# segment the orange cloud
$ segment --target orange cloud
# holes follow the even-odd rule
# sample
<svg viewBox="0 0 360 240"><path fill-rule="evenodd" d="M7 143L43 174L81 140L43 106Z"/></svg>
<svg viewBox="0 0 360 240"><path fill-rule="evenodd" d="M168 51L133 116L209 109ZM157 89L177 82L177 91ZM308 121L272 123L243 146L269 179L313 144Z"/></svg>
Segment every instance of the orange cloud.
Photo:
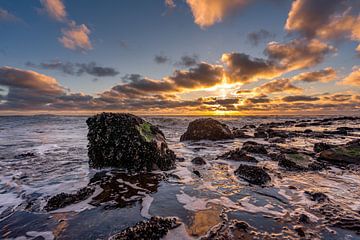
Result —
<svg viewBox="0 0 360 240"><path fill-rule="evenodd" d="M45 10L48 14L49 16L58 21L65 21L67 16L66 10L64 5L62 1L60 0L41 0L42 5L43 5Z"/></svg>
<svg viewBox="0 0 360 240"><path fill-rule="evenodd" d="M304 90L303 89L293 85L291 82L291 79L283 78L285 79L279 79L271 81L260 86L254 89L255 92L264 93L276 93L278 92L283 93L287 92L294 93L300 93Z"/></svg>
<svg viewBox="0 0 360 240"><path fill-rule="evenodd" d="M88 50L92 49L92 45L89 38L90 31L85 24L78 25L73 21L71 21L67 29L63 29L62 31L63 35L59 40L63 45L65 47L74 50L79 49L84 50Z"/></svg>
<svg viewBox="0 0 360 240"><path fill-rule="evenodd" d="M331 46L316 39L313 39L308 41L304 39L296 39L288 43L284 43L272 42L267 45L265 52L271 60L278 61L280 65L287 69L285 71L291 71L306 68L312 67L322 62L327 54L335 52L337 50Z"/></svg>
<svg viewBox="0 0 360 240"><path fill-rule="evenodd" d="M336 72L333 68L329 67L322 70L311 72L307 72L301 73L297 75L292 78L293 81L312 82L328 82L334 80L336 77Z"/></svg>
<svg viewBox="0 0 360 240"><path fill-rule="evenodd" d="M344 84L359 86L360 86L360 66L357 66L353 68L353 71L341 82Z"/></svg>
<svg viewBox="0 0 360 240"><path fill-rule="evenodd" d="M203 28L205 28L223 20L223 18L233 12L233 11L242 7L249 1L247 0L186 0L191 9L196 24Z"/></svg>

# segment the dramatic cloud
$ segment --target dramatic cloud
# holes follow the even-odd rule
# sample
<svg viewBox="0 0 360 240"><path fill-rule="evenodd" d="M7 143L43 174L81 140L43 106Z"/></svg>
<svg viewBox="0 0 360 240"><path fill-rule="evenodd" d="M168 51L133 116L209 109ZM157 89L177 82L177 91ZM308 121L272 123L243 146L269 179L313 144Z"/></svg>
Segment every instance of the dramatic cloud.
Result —
<svg viewBox="0 0 360 240"><path fill-rule="evenodd" d="M97 63L93 62L87 63L76 63L56 61L52 61L54 62L48 62L37 64L35 64L31 62L27 62L26 65L30 67L33 67L41 69L52 70L57 70L69 75L79 76L85 74L85 73L96 77L106 77L115 76L119 74L119 72L115 69L110 67L106 67L98 66Z"/></svg>
<svg viewBox="0 0 360 240"><path fill-rule="evenodd" d="M58 21L65 21L67 17L67 15L65 7L62 1L63 0L41 0L41 2L45 10L49 16Z"/></svg>
<svg viewBox="0 0 360 240"><path fill-rule="evenodd" d="M282 93L287 92L298 93L303 91L303 89L295 86L291 83L291 79L290 79L284 78L286 79L279 79L271 81L260 86L254 89L255 92L266 93L275 93L279 92Z"/></svg>
<svg viewBox="0 0 360 240"><path fill-rule="evenodd" d="M288 43L281 43L273 42L269 43L265 51L269 58L269 59L277 62L289 71L312 67L320 63L324 60L325 56L336 51L334 47L315 39L307 41L304 39L296 39Z"/></svg>
<svg viewBox="0 0 360 240"><path fill-rule="evenodd" d="M311 96L299 95L297 96L287 96L282 98L282 101L287 102L311 102L320 100L320 98Z"/></svg>
<svg viewBox="0 0 360 240"><path fill-rule="evenodd" d="M356 86L360 86L360 66L355 66L357 67L354 67L352 72L341 82L344 84L352 85Z"/></svg>
<svg viewBox="0 0 360 240"><path fill-rule="evenodd" d="M155 63L159 64L163 64L169 62L170 60L170 58L164 55L156 55L154 58Z"/></svg>
<svg viewBox="0 0 360 240"><path fill-rule="evenodd" d="M328 40L331 39L349 39L355 41L360 41L360 16L357 12L358 7L354 6L351 6L352 1L340 0L295 0L293 3L286 22L285 29L291 32L298 32L308 38L312 38L316 37ZM356 15L351 15L353 11ZM359 46L356 50L358 50Z"/></svg>
<svg viewBox="0 0 360 240"><path fill-rule="evenodd" d="M198 62L199 60L197 55L191 55L193 56L185 55L181 57L180 61L178 61L175 65L186 67L190 67L195 66Z"/></svg>
<svg viewBox="0 0 360 240"><path fill-rule="evenodd" d="M249 83L250 82L255 81L259 79L270 79L282 75L283 69L278 66L272 61L262 59L258 58L251 58L249 55L241 53L226 53L222 55L222 60L226 66L227 73L229 77L231 82Z"/></svg>
<svg viewBox="0 0 360 240"><path fill-rule="evenodd" d="M247 37L248 41L254 46L256 46L262 41L266 39L272 38L276 37L274 36L276 35L266 30L262 29L261 30L254 32L249 33Z"/></svg>
<svg viewBox="0 0 360 240"><path fill-rule="evenodd" d="M74 50L80 49L81 50L88 50L92 49L92 45L89 38L90 31L85 24L78 25L73 21L71 22L70 22L67 28L63 29L62 28L62 32L63 36L58 39L63 45L66 48Z"/></svg>
<svg viewBox="0 0 360 240"><path fill-rule="evenodd" d="M3 21L9 21L9 22L13 21L17 21L18 19L17 17L6 10L0 7L0 22Z"/></svg>
<svg viewBox="0 0 360 240"><path fill-rule="evenodd" d="M203 28L209 27L215 23L221 21L228 15L244 6L249 0L186 0L191 9L196 24Z"/></svg>
<svg viewBox="0 0 360 240"><path fill-rule="evenodd" d="M293 81L312 82L328 82L334 80L336 77L336 72L333 68L329 67L322 70L311 72L307 72L301 73L292 78Z"/></svg>

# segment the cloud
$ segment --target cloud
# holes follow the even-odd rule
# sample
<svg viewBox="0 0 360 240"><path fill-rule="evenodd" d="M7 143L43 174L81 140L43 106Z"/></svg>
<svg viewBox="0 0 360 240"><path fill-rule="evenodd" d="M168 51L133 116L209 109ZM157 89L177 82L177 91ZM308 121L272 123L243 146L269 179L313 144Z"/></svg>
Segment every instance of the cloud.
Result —
<svg viewBox="0 0 360 240"><path fill-rule="evenodd" d="M303 95L299 95L297 96L287 96L282 98L282 101L287 102L311 102L320 100L320 98L319 97L307 96Z"/></svg>
<svg viewBox="0 0 360 240"><path fill-rule="evenodd" d="M286 68L286 71L290 71L295 70L312 67L322 62L327 55L336 51L337 50L333 47L316 39L312 39L308 41L304 39L296 39L286 43L272 42L268 44L265 50L265 54L269 57L270 60L278 62L282 67Z"/></svg>
<svg viewBox="0 0 360 240"><path fill-rule="evenodd" d="M308 38L320 38L325 40L336 39L347 39L355 41L360 41L360 16L357 12L358 7L354 6L351 1L341 0L319 0L315 1L309 0L294 0L285 25L285 29L290 32L297 32ZM352 15L353 11L355 15ZM358 47L356 50L359 51Z"/></svg>
<svg viewBox="0 0 360 240"><path fill-rule="evenodd" d="M41 0L41 4L43 5L44 9L49 16L54 19L58 21L66 21L67 17L67 15L65 7L62 1L60 0Z"/></svg>
<svg viewBox="0 0 360 240"><path fill-rule="evenodd" d="M195 55L189 56L191 55L185 55L181 57L180 61L179 61L174 65L186 67L190 67L195 66L198 62L198 56L194 54Z"/></svg>
<svg viewBox="0 0 360 240"><path fill-rule="evenodd" d="M276 35L264 29L261 29L261 30L254 32L249 33L247 36L248 41L254 46L257 46L261 41L267 39L276 37L274 36Z"/></svg>
<svg viewBox="0 0 360 240"><path fill-rule="evenodd" d="M291 83L291 79L285 78L283 79L279 79L268 82L254 89L255 92L264 93L275 93L279 92L282 93L287 92L298 93L303 91L303 89L296 86Z"/></svg>
<svg viewBox="0 0 360 240"><path fill-rule="evenodd" d="M209 27L217 22L221 22L225 17L237 10L243 7L249 1L245 0L186 0L187 4L189 5L191 10L194 17L194 22L202 28Z"/></svg>
<svg viewBox="0 0 360 240"><path fill-rule="evenodd" d="M297 75L292 78L293 81L311 82L327 82L331 81L335 79L337 75L335 70L333 68L329 67L318 71L308 72L301 73Z"/></svg>
<svg viewBox="0 0 360 240"><path fill-rule="evenodd" d="M261 79L271 79L278 76L282 74L284 70L280 67L275 64L275 62L268 60L257 58L252 58L248 55L243 53L226 53L222 55L221 61L225 64L226 68L226 72L231 82L249 83L256 80Z"/></svg>
<svg viewBox="0 0 360 240"><path fill-rule="evenodd" d="M58 39L61 44L66 48L74 50L80 49L81 50L90 50L92 49L92 45L89 38L89 35L91 32L85 24L78 25L73 21L71 21L68 26L67 28L62 29L62 32L63 36Z"/></svg>
<svg viewBox="0 0 360 240"><path fill-rule="evenodd" d="M360 86L360 66L355 66L350 74L346 77L345 77L341 83L349 85Z"/></svg>
<svg viewBox="0 0 360 240"><path fill-rule="evenodd" d="M166 56L161 54L162 55L156 55L154 58L155 63L159 64L163 64L169 62L170 60L170 58Z"/></svg>
<svg viewBox="0 0 360 240"><path fill-rule="evenodd" d="M3 21L5 22L6 21L10 22L17 21L20 19L6 10L0 7L0 22Z"/></svg>
<svg viewBox="0 0 360 240"><path fill-rule="evenodd" d="M175 2L173 1L175 0L165 0L165 5L170 8L175 8L176 6Z"/></svg>
<svg viewBox="0 0 360 240"><path fill-rule="evenodd" d="M85 63L76 63L56 61L51 61L53 62L46 62L38 64L35 64L31 62L26 62L26 66L32 67L40 69L53 70L57 70L69 75L78 76L80 76L86 73L87 74L97 77L109 77L118 75L120 73L115 69L110 67L106 67L98 66L97 63L93 62Z"/></svg>

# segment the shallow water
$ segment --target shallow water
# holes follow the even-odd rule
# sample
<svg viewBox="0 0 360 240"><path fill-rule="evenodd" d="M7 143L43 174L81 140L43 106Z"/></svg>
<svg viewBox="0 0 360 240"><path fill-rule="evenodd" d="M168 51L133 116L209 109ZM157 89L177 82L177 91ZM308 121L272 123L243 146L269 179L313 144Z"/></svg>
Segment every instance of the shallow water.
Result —
<svg viewBox="0 0 360 240"><path fill-rule="evenodd" d="M359 235L354 232L328 226L323 216L314 211L315 203L307 198L303 191L317 191L325 193L334 204L338 204L340 208L359 213L360 209L360 173L358 169L348 170L334 167L320 172L288 172L278 168L277 163L265 156L252 154L260 162L256 165L265 166L272 179L271 184L265 187L253 186L233 175L240 162L225 160L217 157L234 148L241 147L245 141L254 139L238 139L222 141L179 142L180 137L193 117L145 117L148 121L158 126L164 133L170 148L174 150L178 157L183 157L186 161L177 163L177 168L168 172L166 176L162 173L131 175L116 169L94 170L88 168L86 117L67 117L35 116L33 117L0 117L0 237L6 239L104 239L121 230L151 216L176 216L183 222L182 226L170 232L164 239L195 239L207 234L208 231L222 223L234 219L244 221L256 229L257 239L295 239L300 238L295 230L299 214L304 213L310 217L313 224L302 226L310 239L360 239ZM85 201L48 213L42 209L49 197L62 192L72 193L91 182L97 185L95 193ZM340 144L359 137L360 132L354 132L348 136L336 136L323 139L308 137L296 137L279 146L292 146L311 151L314 143L324 141L329 143ZM305 120L288 117L229 117L218 119L230 126L240 128L245 125L292 120ZM359 122L336 121L331 125L305 127L314 131L333 130L340 126L359 127ZM195 166L189 161L198 156L203 157L208 163L203 166ZM303 132L304 128L291 126L283 129ZM199 170L201 178L193 174L193 170ZM266 143L263 139L255 139L259 142ZM25 157L20 154L31 153Z"/></svg>

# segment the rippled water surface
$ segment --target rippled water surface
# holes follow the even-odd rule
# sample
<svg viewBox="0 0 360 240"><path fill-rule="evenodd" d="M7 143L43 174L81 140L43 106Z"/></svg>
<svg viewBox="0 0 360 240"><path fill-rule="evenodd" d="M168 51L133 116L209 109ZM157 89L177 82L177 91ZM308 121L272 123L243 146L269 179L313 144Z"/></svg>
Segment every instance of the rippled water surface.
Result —
<svg viewBox="0 0 360 240"><path fill-rule="evenodd" d="M35 117L0 117L0 239L106 239L113 234L152 216L177 216L184 224L170 232L164 239L195 239L208 234L210 230L233 219L244 221L256 230L256 239L298 239L300 234L295 230L300 227L305 231L307 239L360 239L355 231L329 226L325 217L316 211L317 205L305 195L304 191L313 191L325 193L340 210L360 214L360 169L342 169L334 167L318 172L290 172L279 169L277 162L264 155L252 154L259 161L257 165L265 168L272 178L271 183L265 187L253 186L235 176L234 172L241 163L217 157L228 151L241 146L246 141L254 139L237 139L222 141L179 142L180 137L193 117L145 117L148 121L158 126L164 133L170 148L186 161L177 162L177 168L166 173L130 174L114 169L97 170L89 169L87 154L87 135L86 117L33 116ZM63 192L72 193L87 185L91 181L97 186L93 195L86 200L52 212L45 212L43 208L50 196ZM311 151L315 142L322 142L341 144L360 137L360 133L355 131L348 135L322 138L298 136L278 145ZM290 117L230 117L217 119L232 127L242 128L244 125L305 119ZM331 125L306 127L315 131L332 130L340 126L359 127L359 121L335 121ZM298 223L298 216L303 213L310 217L312 224L303 225ZM195 166L190 162L196 156L203 157L208 163L203 166ZM305 128L292 126L284 129L291 131L303 131ZM270 144L262 139L255 139L257 142ZM195 175L193 170L198 170L202 177Z"/></svg>

